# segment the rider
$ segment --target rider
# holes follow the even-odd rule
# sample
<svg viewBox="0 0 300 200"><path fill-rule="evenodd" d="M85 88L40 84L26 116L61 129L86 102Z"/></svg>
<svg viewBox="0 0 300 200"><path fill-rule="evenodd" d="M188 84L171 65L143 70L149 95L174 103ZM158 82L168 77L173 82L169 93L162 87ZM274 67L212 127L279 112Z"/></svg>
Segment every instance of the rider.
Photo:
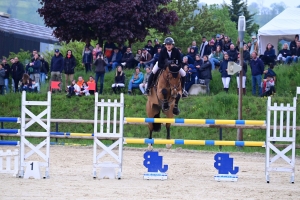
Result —
<svg viewBox="0 0 300 200"><path fill-rule="evenodd" d="M180 67L179 72L181 76L181 86L184 94L186 93L184 90L186 72L182 69L182 64L181 55L178 49L174 47L175 42L174 42L173 38L169 37L167 37L164 41L165 48L162 48L159 58L158 63L155 64L153 68L152 72L149 77L148 80L147 88L144 94L149 96L149 92L153 81L154 74L155 75L158 70L158 69L162 69L167 66L170 65L173 67L178 67L179 69ZM172 64L169 63L171 62Z"/></svg>

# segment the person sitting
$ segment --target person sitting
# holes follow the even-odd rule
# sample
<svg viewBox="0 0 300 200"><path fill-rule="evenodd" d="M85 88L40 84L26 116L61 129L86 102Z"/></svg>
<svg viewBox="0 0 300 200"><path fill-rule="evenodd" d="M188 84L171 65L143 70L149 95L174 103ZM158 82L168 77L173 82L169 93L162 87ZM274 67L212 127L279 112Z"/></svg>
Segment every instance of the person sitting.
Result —
<svg viewBox="0 0 300 200"><path fill-rule="evenodd" d="M144 49L148 50L147 51L151 56L152 58L154 54L154 47L152 46L152 42L153 41L149 40L147 41L147 45L145 45Z"/></svg>
<svg viewBox="0 0 300 200"><path fill-rule="evenodd" d="M108 63L106 67L105 66L106 72L108 72L116 69L116 68L119 64L120 66L120 64L122 60L122 56L121 52L120 52L118 47L116 47L115 46L114 51L111 57L112 58L108 58Z"/></svg>
<svg viewBox="0 0 300 200"><path fill-rule="evenodd" d="M143 83L139 84L140 91L141 91L143 95L145 92L145 90L147 87L148 80L151 73L151 71L150 67L146 67L146 74L145 72Z"/></svg>
<svg viewBox="0 0 300 200"><path fill-rule="evenodd" d="M217 45L216 50L213 54L211 58L209 60L212 66L212 70L216 69L215 68L215 64L216 65L220 66L220 63L223 59L223 54L220 46L218 46Z"/></svg>
<svg viewBox="0 0 300 200"><path fill-rule="evenodd" d="M212 75L211 70L212 72L212 66L208 59L208 57L209 56L205 55L203 57L203 64L197 68L197 66L196 66L198 73L198 78L203 80L205 81L206 89L206 94L209 95L210 93L210 82L212 79Z"/></svg>
<svg viewBox="0 0 300 200"><path fill-rule="evenodd" d="M161 47L157 47L157 53L155 54L154 55L152 59L148 62L150 65L150 69L152 69L155 63L158 62L161 50Z"/></svg>
<svg viewBox="0 0 300 200"><path fill-rule="evenodd" d="M81 88L77 85L75 80L72 80L72 82L70 86L68 86L68 90L67 97L69 98L74 95L78 96L82 96L80 95L81 93Z"/></svg>
<svg viewBox="0 0 300 200"><path fill-rule="evenodd" d="M224 39L224 45L223 50L224 52L223 53L228 51L230 49L230 45L232 44L229 39L228 36L225 36Z"/></svg>
<svg viewBox="0 0 300 200"><path fill-rule="evenodd" d="M20 79L19 86L19 90L22 91L29 91L31 87L31 81L29 75L26 73L24 73L21 80Z"/></svg>
<svg viewBox="0 0 300 200"><path fill-rule="evenodd" d="M81 88L84 82L83 78L81 77L83 76L79 76L78 78L77 85Z"/></svg>
<svg viewBox="0 0 300 200"><path fill-rule="evenodd" d="M134 67L134 57L131 51L131 48L129 47L127 47L127 49L125 53L124 53L122 58L121 63L123 67L123 68L128 69L126 68L131 69Z"/></svg>
<svg viewBox="0 0 300 200"><path fill-rule="evenodd" d="M89 78L89 82L88 80L87 85L94 84L95 84L95 89L96 89L96 83L93 76L90 76ZM92 90L91 89L89 86L89 92L92 96L93 94L94 96L95 90Z"/></svg>
<svg viewBox="0 0 300 200"><path fill-rule="evenodd" d="M274 84L276 81L276 76L277 76L275 72L274 71L274 65L275 64L271 63L269 64L269 68L262 73L266 74L264 75L264 79L267 79L267 74L271 75L273 80L274 80ZM274 93L276 93L275 88L274 89Z"/></svg>
<svg viewBox="0 0 300 200"><path fill-rule="evenodd" d="M138 65L140 62L140 61L142 54L142 50L140 49L138 49L136 54L134 58L134 62L133 60L134 64L133 67L134 65L134 67Z"/></svg>
<svg viewBox="0 0 300 200"><path fill-rule="evenodd" d="M116 70L114 83L112 85L112 89L115 94L116 94L116 90L118 90L120 93L121 88L124 88L125 86L125 75L123 71L121 66L118 66Z"/></svg>
<svg viewBox="0 0 300 200"><path fill-rule="evenodd" d="M208 50L209 48L208 52L209 54L208 53L209 56L212 55L212 54L215 50L215 44L214 46L215 42L213 39L209 41L209 43Z"/></svg>
<svg viewBox="0 0 300 200"><path fill-rule="evenodd" d="M268 65L266 64L274 63L276 58L275 49L274 51L274 46L270 43L268 43L266 47L266 49L262 58L262 59L264 63L264 64Z"/></svg>
<svg viewBox="0 0 300 200"><path fill-rule="evenodd" d="M217 49L217 46L220 46L222 52L223 42L220 35L221 34L217 34L216 36L216 40L214 45L214 49Z"/></svg>
<svg viewBox="0 0 300 200"><path fill-rule="evenodd" d="M89 87L87 83L85 81L82 86L81 90L80 94L81 92L81 95L90 96L89 89Z"/></svg>
<svg viewBox="0 0 300 200"><path fill-rule="evenodd" d="M187 55L186 55L190 61L190 62L194 63L196 54L195 50L192 46L190 49L189 47L189 51Z"/></svg>
<svg viewBox="0 0 300 200"><path fill-rule="evenodd" d="M237 61L238 53L235 48L234 44L232 44L231 43L230 48L227 52L229 59L228 57L228 61L231 61L236 62Z"/></svg>
<svg viewBox="0 0 300 200"><path fill-rule="evenodd" d="M196 70L199 70L200 66L203 64L203 60L201 58L199 54L197 54L196 57L196 59L194 63L194 68L195 66ZM198 79L200 77L198 73Z"/></svg>
<svg viewBox="0 0 300 200"><path fill-rule="evenodd" d="M282 61L286 64L288 64L292 62L292 59L290 50L288 48L288 44L286 43L284 43L282 49L281 51L280 49L277 59L280 63Z"/></svg>
<svg viewBox="0 0 300 200"><path fill-rule="evenodd" d="M262 80L264 81L261 84L262 92L263 90L262 97L265 97L273 95L275 92L275 83L273 79L271 74L266 74L267 78Z"/></svg>
<svg viewBox="0 0 300 200"><path fill-rule="evenodd" d="M193 66L195 65L190 64L188 65L184 65L184 68L183 68L186 73L186 77L185 88L186 91L190 91L189 90L193 84L197 84L195 82L195 78L197 75L197 71L195 67ZM182 95L185 97L187 97L184 94Z"/></svg>
<svg viewBox="0 0 300 200"><path fill-rule="evenodd" d="M246 62L246 64L249 64L250 60L250 53L248 47L247 43L246 45L245 43L244 45L243 49L244 47L243 56L244 62Z"/></svg>
<svg viewBox="0 0 300 200"><path fill-rule="evenodd" d="M132 93L132 89L135 88L139 88L139 84L143 82L144 77L142 72L141 72L139 67L136 67L135 69L135 73L134 73L129 81L128 88L128 94L131 95Z"/></svg>
<svg viewBox="0 0 300 200"><path fill-rule="evenodd" d="M152 58L152 55L149 53L148 52L146 48L144 48L142 52L141 58L140 60L140 64L139 62L138 67L142 68L140 67L146 68L144 67L150 66L150 62Z"/></svg>

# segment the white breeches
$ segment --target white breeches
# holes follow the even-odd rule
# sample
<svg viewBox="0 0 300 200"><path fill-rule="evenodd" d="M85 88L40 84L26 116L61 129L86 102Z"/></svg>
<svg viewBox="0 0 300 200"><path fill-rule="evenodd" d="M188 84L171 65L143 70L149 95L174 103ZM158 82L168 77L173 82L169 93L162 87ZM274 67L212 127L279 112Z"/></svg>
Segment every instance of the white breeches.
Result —
<svg viewBox="0 0 300 200"><path fill-rule="evenodd" d="M152 70L153 75L154 73L155 75L158 70L160 68L158 67L158 63L157 61ZM181 76L181 77L185 77L186 76L186 72L181 68L180 68L179 72Z"/></svg>
<svg viewBox="0 0 300 200"><path fill-rule="evenodd" d="M246 84L246 76L243 76L242 79L242 88L245 88ZM236 77L237 83L237 88L239 88L239 77Z"/></svg>
<svg viewBox="0 0 300 200"><path fill-rule="evenodd" d="M222 77L223 88L229 88L230 78L231 77Z"/></svg>

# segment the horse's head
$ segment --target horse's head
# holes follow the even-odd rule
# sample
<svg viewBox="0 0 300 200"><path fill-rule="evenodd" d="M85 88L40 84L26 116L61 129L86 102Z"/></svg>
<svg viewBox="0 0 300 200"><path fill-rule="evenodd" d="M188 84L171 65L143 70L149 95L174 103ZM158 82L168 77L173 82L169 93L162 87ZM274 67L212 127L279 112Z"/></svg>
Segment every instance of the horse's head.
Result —
<svg viewBox="0 0 300 200"><path fill-rule="evenodd" d="M181 88L181 77L179 72L180 68L176 66L168 65L170 66L167 66L165 70L164 70L159 78L157 86L157 91L161 91L161 95L159 95L159 99L163 101L164 102L171 102L176 98L178 93L181 93L182 89Z"/></svg>

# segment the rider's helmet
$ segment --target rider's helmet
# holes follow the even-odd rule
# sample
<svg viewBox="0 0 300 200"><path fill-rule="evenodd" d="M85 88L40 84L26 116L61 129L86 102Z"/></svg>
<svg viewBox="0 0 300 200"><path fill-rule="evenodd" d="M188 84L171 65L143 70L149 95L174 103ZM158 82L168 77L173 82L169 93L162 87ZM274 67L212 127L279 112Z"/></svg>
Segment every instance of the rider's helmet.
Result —
<svg viewBox="0 0 300 200"><path fill-rule="evenodd" d="M173 38L169 37L167 37L166 39L165 37L164 44L170 44L174 45L175 43Z"/></svg>

